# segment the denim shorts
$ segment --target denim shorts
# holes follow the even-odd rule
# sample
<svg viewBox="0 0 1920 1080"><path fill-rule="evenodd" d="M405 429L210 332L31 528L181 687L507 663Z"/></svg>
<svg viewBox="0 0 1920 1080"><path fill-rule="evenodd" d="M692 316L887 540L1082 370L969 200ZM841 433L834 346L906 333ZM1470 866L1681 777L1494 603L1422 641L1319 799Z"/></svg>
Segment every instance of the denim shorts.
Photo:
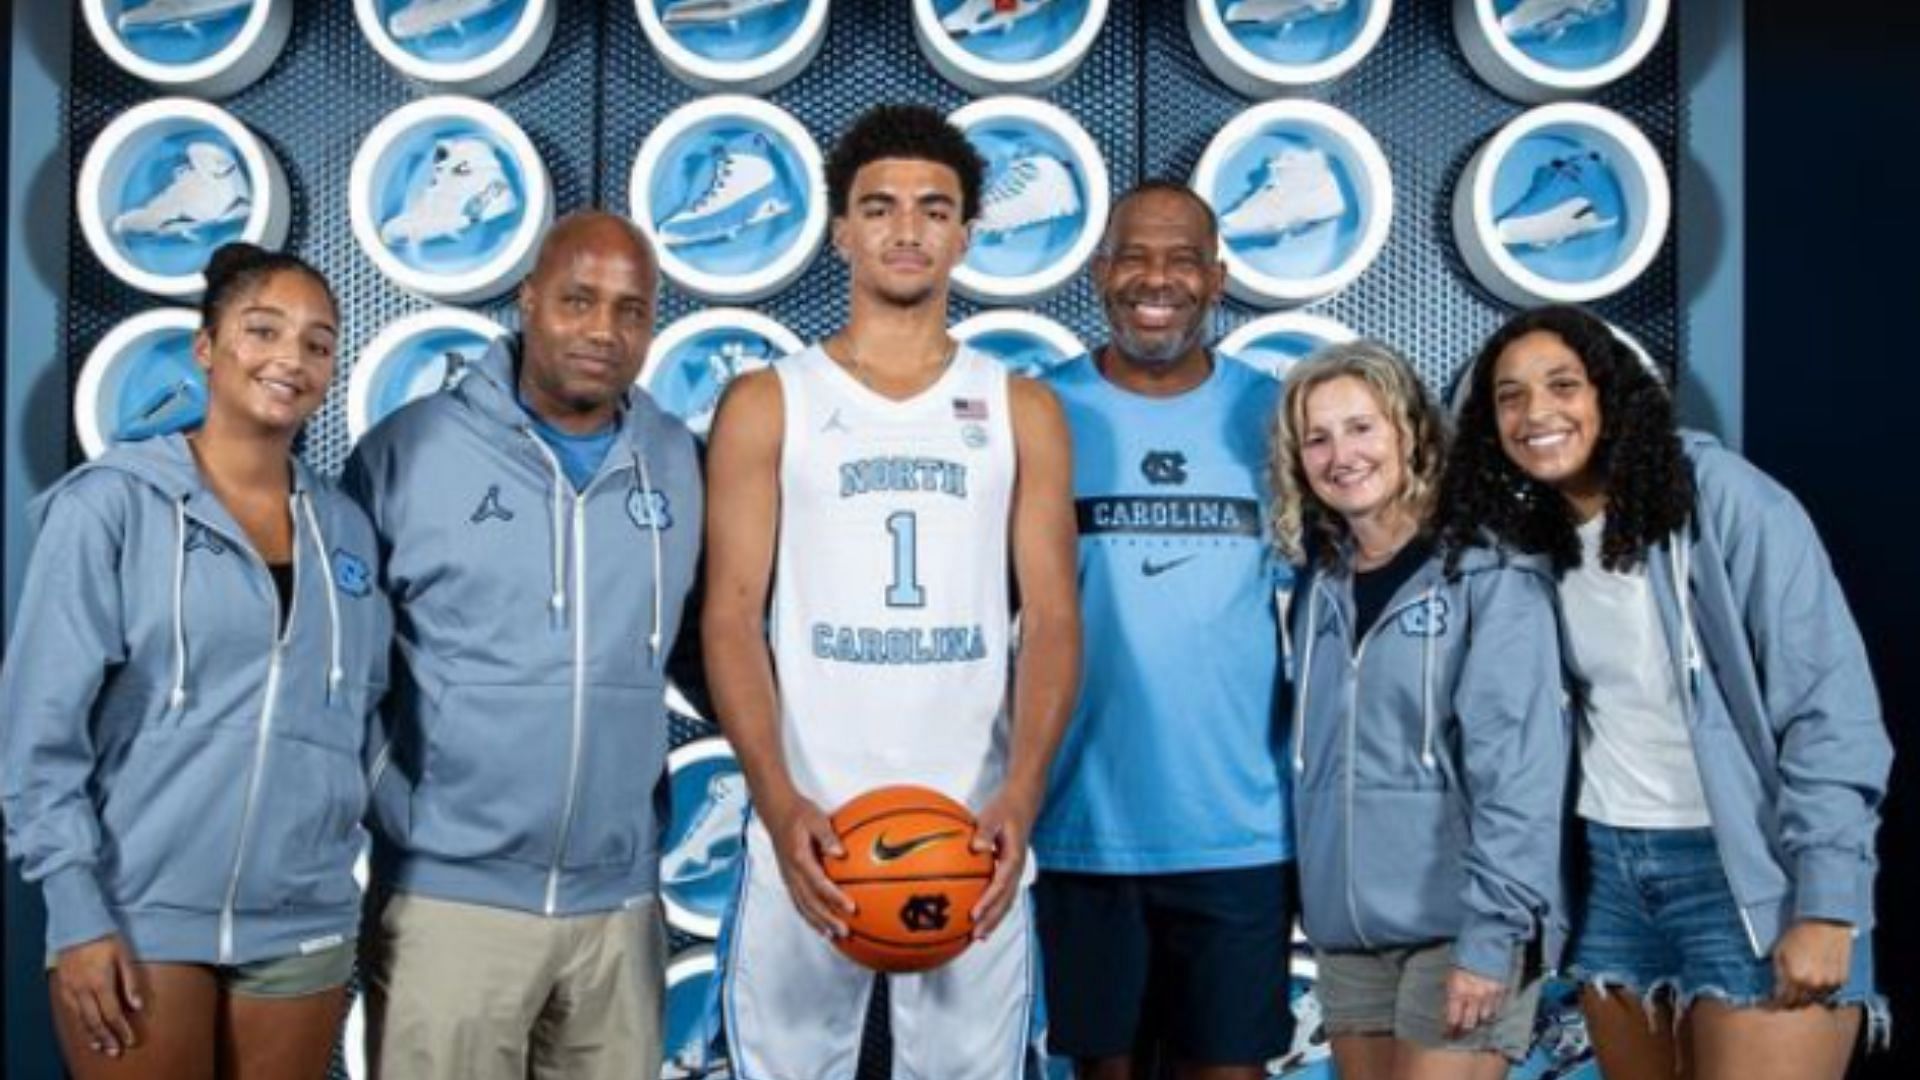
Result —
<svg viewBox="0 0 1920 1080"><path fill-rule="evenodd" d="M1585 821L1585 892L1576 898L1570 969L1575 979L1604 989L1621 988L1649 1000L1667 995L1680 1012L1702 995L1742 1008L1764 1003L1773 994L1774 972L1771 957L1756 957L1743 919L1728 882L1711 829L1626 829ZM1885 1006L1875 992L1870 933L1856 937L1847 983L1828 997L1830 1005L1866 1004L1877 1023Z"/></svg>

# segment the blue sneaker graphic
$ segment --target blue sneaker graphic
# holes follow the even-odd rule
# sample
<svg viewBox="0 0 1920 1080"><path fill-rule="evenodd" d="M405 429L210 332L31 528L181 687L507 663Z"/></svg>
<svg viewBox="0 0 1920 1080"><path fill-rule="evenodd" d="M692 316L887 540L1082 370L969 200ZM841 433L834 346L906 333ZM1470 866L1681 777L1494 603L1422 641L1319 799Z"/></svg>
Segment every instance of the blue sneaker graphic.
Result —
<svg viewBox="0 0 1920 1080"><path fill-rule="evenodd" d="M507 0L414 0L395 12L388 18L388 30L396 40L407 41L426 37L449 30L456 34L464 34L466 21L488 13L502 6Z"/></svg>
<svg viewBox="0 0 1920 1080"><path fill-rule="evenodd" d="M795 209L793 200L786 192L775 167L773 147L765 136L755 132L735 145L717 144L711 151L714 163L711 181L703 192L659 224L658 230L665 245L675 247L730 240L747 229L785 216Z"/></svg>
<svg viewBox="0 0 1920 1080"><path fill-rule="evenodd" d="M1609 13L1613 10L1616 0L1524 0L1499 18L1501 31L1512 41L1537 40L1556 40L1572 29Z"/></svg>
<svg viewBox="0 0 1920 1080"><path fill-rule="evenodd" d="M1618 226L1620 218L1605 216L1598 207L1597 182L1608 166L1600 153L1591 150L1555 158L1537 168L1526 193L1496 218L1497 237L1503 245L1544 250L1578 237Z"/></svg>
<svg viewBox="0 0 1920 1080"><path fill-rule="evenodd" d="M114 437L115 441L130 442L197 428L204 422L208 394L199 379L181 378L159 387L126 413Z"/></svg>
<svg viewBox="0 0 1920 1080"><path fill-rule="evenodd" d="M1297 24L1318 17L1334 14L1344 10L1350 0L1237 0L1225 8L1223 15L1228 24L1246 24L1267 28L1276 28L1282 33L1288 32Z"/></svg>
<svg viewBox="0 0 1920 1080"><path fill-rule="evenodd" d="M966 0L961 6L943 17L941 21L942 28L949 34L957 38L994 32L1007 33L1019 22L1038 14L1050 4L1052 0Z"/></svg>
<svg viewBox="0 0 1920 1080"><path fill-rule="evenodd" d="M180 31L197 35L201 32L200 24L251 6L252 0L153 0L142 6L125 10L117 18L119 33Z"/></svg>
<svg viewBox="0 0 1920 1080"><path fill-rule="evenodd" d="M661 23L668 27L727 25L729 29L737 29L740 19L785 4L790 0L675 0L661 11Z"/></svg>

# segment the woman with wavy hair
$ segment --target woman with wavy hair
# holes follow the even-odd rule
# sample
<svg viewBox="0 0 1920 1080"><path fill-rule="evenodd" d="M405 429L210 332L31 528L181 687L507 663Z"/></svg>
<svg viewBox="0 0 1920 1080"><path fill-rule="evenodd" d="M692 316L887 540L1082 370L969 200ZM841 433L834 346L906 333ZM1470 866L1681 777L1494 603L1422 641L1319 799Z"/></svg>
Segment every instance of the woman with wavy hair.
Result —
<svg viewBox="0 0 1920 1080"><path fill-rule="evenodd" d="M1320 960L1318 989L1339 1072L1348 1080L1411 1076L1468 1080L1500 1078L1529 1048L1542 971L1557 950L1560 812L1568 755L1549 579L1543 562L1472 543L1442 554L1429 527L1443 455L1443 417L1407 362L1382 344L1364 341L1325 349L1290 371L1273 438L1273 536L1281 553L1302 570L1290 607L1294 701L1291 761L1303 924Z"/></svg>
<svg viewBox="0 0 1920 1080"><path fill-rule="evenodd" d="M1891 756L1862 642L1820 541L1801 506L1778 484L1707 436L1677 430L1667 389L1597 317L1571 307L1548 307L1517 315L1491 337L1472 366L1442 500L1446 540L1486 536L1553 561L1565 650L1581 710L1576 848L1584 870L1573 905L1572 972L1587 984L1582 1000L1603 1071L1612 1079L1841 1077L1867 1005L1881 1016L1870 963L1874 837Z"/></svg>

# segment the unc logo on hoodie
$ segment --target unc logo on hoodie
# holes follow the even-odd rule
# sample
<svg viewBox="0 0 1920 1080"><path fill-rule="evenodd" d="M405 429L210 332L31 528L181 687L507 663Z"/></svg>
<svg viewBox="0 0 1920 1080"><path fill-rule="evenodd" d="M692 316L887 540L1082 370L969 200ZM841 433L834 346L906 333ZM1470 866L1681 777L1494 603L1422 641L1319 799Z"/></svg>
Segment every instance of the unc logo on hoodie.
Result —
<svg viewBox="0 0 1920 1080"><path fill-rule="evenodd" d="M331 557L335 585L346 595L356 598L363 598L370 594L372 586L372 577L370 569L366 561L344 549L335 549Z"/></svg>
<svg viewBox="0 0 1920 1080"><path fill-rule="evenodd" d="M638 487L629 490L626 510L638 529L664 531L673 525L668 497L664 492L656 490L648 491Z"/></svg>
<svg viewBox="0 0 1920 1080"><path fill-rule="evenodd" d="M1398 621L1401 632L1409 637L1443 637L1447 632L1450 607L1446 596L1432 595L1410 606L1400 614Z"/></svg>

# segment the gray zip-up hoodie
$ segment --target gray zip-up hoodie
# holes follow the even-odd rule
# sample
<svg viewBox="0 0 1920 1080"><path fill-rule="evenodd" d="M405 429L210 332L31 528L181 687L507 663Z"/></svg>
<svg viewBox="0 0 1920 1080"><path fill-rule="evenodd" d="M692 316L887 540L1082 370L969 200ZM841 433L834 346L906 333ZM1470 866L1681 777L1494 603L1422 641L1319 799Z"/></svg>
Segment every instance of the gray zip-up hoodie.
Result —
<svg viewBox="0 0 1920 1080"><path fill-rule="evenodd" d="M503 339L450 388L400 409L361 440L347 464L346 483L373 517L385 565L383 584L395 607L400 661L386 714L391 740L375 768L375 878L400 891L555 916L613 910L651 895L657 887L658 787L669 741L663 670L696 569L704 515L696 448L686 428L637 390L625 398L617 441L592 481L578 494L516 398L517 342Z"/></svg>
<svg viewBox="0 0 1920 1080"><path fill-rule="evenodd" d="M1539 937L1547 963L1555 963L1564 934L1561 880L1561 826L1571 754L1551 578L1538 558L1475 547L1463 553L1459 570L1449 575L1437 553L1402 586L1371 628L1355 628L1350 559L1342 551L1333 567L1317 566L1291 606L1294 658L1293 795L1304 931L1317 949L1370 950L1451 941L1456 965L1489 978L1510 981L1522 946Z"/></svg>
<svg viewBox="0 0 1920 1080"><path fill-rule="evenodd" d="M1873 925L1874 838L1893 756L1863 643L1814 526L1796 499L1775 481L1707 435L1685 431L1681 439L1696 482L1695 515L1684 537L1673 537L1648 551L1649 576L1669 643L1718 848L1756 957L1769 955L1782 932L1795 921L1821 918L1867 929Z"/></svg>
<svg viewBox="0 0 1920 1080"><path fill-rule="evenodd" d="M280 631L280 602L269 571L237 523L202 481L184 436L121 445L69 474L31 508L40 530L0 682L0 778L8 848L45 893L50 953L119 931L140 961L237 964L301 953L352 939L361 899L351 868L362 850L368 717L385 683L391 624L386 603L375 587L373 532L359 508L296 461L291 505L295 543L293 604Z"/></svg>

